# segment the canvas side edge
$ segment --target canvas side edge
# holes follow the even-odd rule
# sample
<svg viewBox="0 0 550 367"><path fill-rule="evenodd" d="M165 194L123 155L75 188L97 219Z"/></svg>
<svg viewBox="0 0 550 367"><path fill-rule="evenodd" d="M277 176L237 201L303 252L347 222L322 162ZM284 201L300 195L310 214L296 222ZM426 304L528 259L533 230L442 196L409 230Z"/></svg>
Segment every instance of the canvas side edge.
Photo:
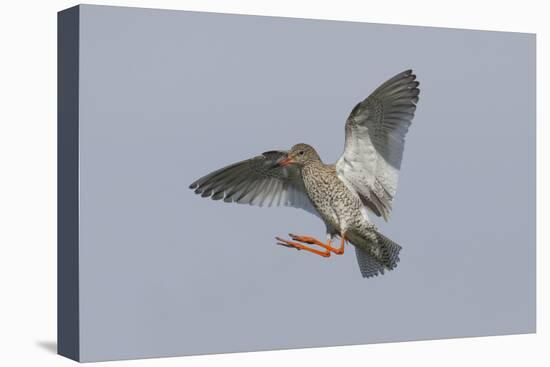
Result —
<svg viewBox="0 0 550 367"><path fill-rule="evenodd" d="M59 12L57 19L57 110L57 167L58 171L57 176L58 181L57 188L57 230L58 234L57 247L57 353L68 358L79 361L80 357L79 290L79 148L78 144L79 128L79 41L80 10L79 5Z"/></svg>

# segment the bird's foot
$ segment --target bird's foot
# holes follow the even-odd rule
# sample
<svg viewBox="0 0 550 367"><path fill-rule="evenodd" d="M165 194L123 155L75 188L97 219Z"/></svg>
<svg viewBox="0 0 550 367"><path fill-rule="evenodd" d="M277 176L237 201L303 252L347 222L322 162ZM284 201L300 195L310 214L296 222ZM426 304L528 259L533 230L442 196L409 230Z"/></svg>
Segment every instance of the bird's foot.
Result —
<svg viewBox="0 0 550 367"><path fill-rule="evenodd" d="M302 236L289 233L289 235L293 240L305 243L310 244L318 245L323 247L327 245L313 237L309 236Z"/></svg>
<svg viewBox="0 0 550 367"><path fill-rule="evenodd" d="M296 246L295 244L290 244L289 242L291 241L287 241L279 237L276 237L274 238L278 241L277 244L278 245L284 246L289 248L293 248L297 250L301 250L301 248Z"/></svg>
<svg viewBox="0 0 550 367"><path fill-rule="evenodd" d="M344 254L345 236L341 236L341 242L340 247L331 247L332 241L329 239L327 243L323 243L323 242L313 237L309 236L302 236L289 233L289 235L292 239L292 240L313 245L316 245L321 247L326 250L324 251L315 250L323 253L322 257L323 256L329 257L325 255L328 252L330 255L330 252L340 255ZM299 248L297 249L303 249L303 247L311 248L312 247L302 245L295 242L290 241L286 241L285 246ZM289 245L289 243L293 243L294 245ZM300 248L297 247L296 245L300 245ZM316 253L318 252L310 251Z"/></svg>
<svg viewBox="0 0 550 367"><path fill-rule="evenodd" d="M319 255L323 257L330 257L330 251L326 250L325 251L321 251L299 243L297 242L286 240L279 237L276 237L277 243L279 245L291 248L294 248L298 250L303 250Z"/></svg>

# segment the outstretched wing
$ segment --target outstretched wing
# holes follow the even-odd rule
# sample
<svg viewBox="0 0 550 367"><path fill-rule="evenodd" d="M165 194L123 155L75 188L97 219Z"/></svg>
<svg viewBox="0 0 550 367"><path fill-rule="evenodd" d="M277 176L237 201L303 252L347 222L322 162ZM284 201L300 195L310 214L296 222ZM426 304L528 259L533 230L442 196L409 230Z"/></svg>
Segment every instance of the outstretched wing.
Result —
<svg viewBox="0 0 550 367"><path fill-rule="evenodd" d="M215 200L262 206L289 206L303 209L318 216L317 212L306 193L300 171L293 165L281 167L276 164L277 160L285 155L286 151L269 151L253 158L242 161L217 170L193 182L189 187L203 197L210 197Z"/></svg>
<svg viewBox="0 0 550 367"><path fill-rule="evenodd" d="M404 148L405 136L414 116L420 90L418 88L419 83L410 69L393 77L381 85L367 98L355 106L347 120L345 127L345 148L343 153L336 164L337 173L340 179L359 194L364 204L376 214L387 220L391 209L391 204L397 188L398 178Z"/></svg>

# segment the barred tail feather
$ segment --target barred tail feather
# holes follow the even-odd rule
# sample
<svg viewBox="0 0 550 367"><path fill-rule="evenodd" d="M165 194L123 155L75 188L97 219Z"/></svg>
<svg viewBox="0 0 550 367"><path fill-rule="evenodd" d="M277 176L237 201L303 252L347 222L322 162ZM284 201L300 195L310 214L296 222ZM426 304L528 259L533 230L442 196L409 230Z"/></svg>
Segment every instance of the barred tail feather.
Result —
<svg viewBox="0 0 550 367"><path fill-rule="evenodd" d="M378 276L380 274L384 274L385 266L380 263L371 255L366 251L358 247L355 247L356 255L359 267L361 273L364 278L369 278L374 276Z"/></svg>
<svg viewBox="0 0 550 367"><path fill-rule="evenodd" d="M349 233L349 240L355 247L357 260L362 276L366 278L376 276L380 274L384 274L385 270L393 270L399 261L399 253L401 249L399 245L380 233L371 228L365 236L356 231Z"/></svg>

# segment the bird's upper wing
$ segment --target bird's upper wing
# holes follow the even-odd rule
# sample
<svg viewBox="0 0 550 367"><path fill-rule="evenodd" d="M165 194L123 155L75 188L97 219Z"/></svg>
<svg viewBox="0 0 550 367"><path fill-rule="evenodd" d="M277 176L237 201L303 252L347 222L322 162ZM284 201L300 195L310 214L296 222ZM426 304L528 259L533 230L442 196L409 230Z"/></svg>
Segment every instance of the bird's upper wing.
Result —
<svg viewBox="0 0 550 367"><path fill-rule="evenodd" d="M190 189L195 189L195 193L205 197L210 197L215 200L221 200L238 203L262 206L290 206L303 209L318 216L317 212L306 193L303 181L299 169L293 165L281 167L276 165L277 160L285 155L286 151L269 151L253 158L242 161L217 170L197 180L190 185Z"/></svg>
<svg viewBox="0 0 550 367"><path fill-rule="evenodd" d="M410 69L393 77L382 84L367 98L355 106L348 118L345 127L345 148L343 153L336 164L337 173L340 179L359 194L364 204L376 214L387 220L391 209L391 204L396 191L399 173L404 147L404 139L413 118L419 93L418 82Z"/></svg>

